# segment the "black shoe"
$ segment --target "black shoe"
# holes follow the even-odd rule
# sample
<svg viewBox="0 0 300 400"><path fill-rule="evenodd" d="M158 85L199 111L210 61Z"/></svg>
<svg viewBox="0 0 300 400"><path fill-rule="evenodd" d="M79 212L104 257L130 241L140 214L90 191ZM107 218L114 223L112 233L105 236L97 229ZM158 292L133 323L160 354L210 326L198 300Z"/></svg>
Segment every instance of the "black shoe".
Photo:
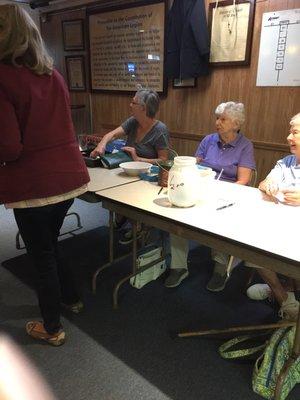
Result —
<svg viewBox="0 0 300 400"><path fill-rule="evenodd" d="M170 288L177 287L189 274L188 270L184 268L178 268L174 269L171 269L168 277L165 281L164 285L166 286L164 287Z"/></svg>
<svg viewBox="0 0 300 400"><path fill-rule="evenodd" d="M211 278L206 287L207 289L207 290L215 292L221 291L225 288L228 278L226 274L224 275L218 274L220 273L215 273Z"/></svg>
<svg viewBox="0 0 300 400"><path fill-rule="evenodd" d="M132 229L128 229L130 230L124 231L122 232L120 236L119 243L125 245L132 243L133 239L133 236ZM140 232L137 232L137 240L142 238L142 231L138 231Z"/></svg>
<svg viewBox="0 0 300 400"><path fill-rule="evenodd" d="M121 230L124 225L128 222L127 218L123 216L119 217L118 218L115 214L113 221L113 227L117 230Z"/></svg>

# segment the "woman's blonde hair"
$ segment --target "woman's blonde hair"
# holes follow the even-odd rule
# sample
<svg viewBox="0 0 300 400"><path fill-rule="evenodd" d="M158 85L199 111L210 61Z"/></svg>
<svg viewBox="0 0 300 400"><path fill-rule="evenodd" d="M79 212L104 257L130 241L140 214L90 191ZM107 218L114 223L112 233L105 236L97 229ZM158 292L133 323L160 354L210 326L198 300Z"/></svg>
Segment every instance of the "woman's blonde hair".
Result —
<svg viewBox="0 0 300 400"><path fill-rule="evenodd" d="M53 68L53 59L48 55L39 31L36 25L28 13L19 6L15 4L5 4L0 6L0 61L16 66L24 66L28 68L38 75L46 74L51 75Z"/></svg>

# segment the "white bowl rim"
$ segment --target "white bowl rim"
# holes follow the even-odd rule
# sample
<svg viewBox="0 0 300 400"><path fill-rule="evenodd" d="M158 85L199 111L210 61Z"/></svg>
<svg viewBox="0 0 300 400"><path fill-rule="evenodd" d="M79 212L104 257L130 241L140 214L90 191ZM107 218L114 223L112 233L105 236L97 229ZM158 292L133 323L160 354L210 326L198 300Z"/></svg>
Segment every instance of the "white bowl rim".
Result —
<svg viewBox="0 0 300 400"><path fill-rule="evenodd" d="M151 163L139 161L131 161L127 162L123 162L118 166L124 169L142 169L149 168L153 165Z"/></svg>

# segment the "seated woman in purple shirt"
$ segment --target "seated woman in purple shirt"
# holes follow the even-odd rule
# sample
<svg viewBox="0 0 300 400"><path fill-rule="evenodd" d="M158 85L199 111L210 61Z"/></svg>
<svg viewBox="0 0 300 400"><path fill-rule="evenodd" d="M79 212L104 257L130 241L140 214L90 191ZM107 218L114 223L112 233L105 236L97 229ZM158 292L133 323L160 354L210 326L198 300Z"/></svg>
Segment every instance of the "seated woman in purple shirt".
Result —
<svg viewBox="0 0 300 400"><path fill-rule="evenodd" d="M241 126L245 120L244 107L243 103L236 103L231 101L226 103L222 103L215 109L216 121L216 130L217 132L206 136L199 145L196 152L197 161L202 165L210 167L219 174L223 170L220 179L226 181L244 185L248 184L251 178L252 172L255 168L253 148L251 141L244 136L240 131ZM188 240L170 234L171 254L172 258L171 263L170 273L165 282L165 287L176 287L188 276L187 259L189 247ZM213 291L219 291L224 288L227 280L226 268L229 260L230 255L212 250L212 256L215 263L213 276L208 283L207 289Z"/></svg>

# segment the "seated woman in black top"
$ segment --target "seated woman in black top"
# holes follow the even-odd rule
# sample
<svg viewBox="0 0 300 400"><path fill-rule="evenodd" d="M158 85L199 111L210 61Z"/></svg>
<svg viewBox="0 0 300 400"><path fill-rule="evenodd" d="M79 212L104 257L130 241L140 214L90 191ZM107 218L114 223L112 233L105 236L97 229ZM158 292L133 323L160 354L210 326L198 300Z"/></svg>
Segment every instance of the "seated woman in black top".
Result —
<svg viewBox="0 0 300 400"><path fill-rule="evenodd" d="M134 161L144 161L154 163L161 160L165 160L168 158L169 134L166 125L155 118L159 108L159 96L155 91L147 89L138 90L130 103L132 116L115 129L105 135L91 154L92 158L104 154L107 143L123 136L127 134L127 139L126 146L121 149L125 151L131 156Z"/></svg>
<svg viewBox="0 0 300 400"><path fill-rule="evenodd" d="M159 96L155 91L147 89L142 89L137 91L130 104L132 116L115 129L105 135L91 154L92 158L104 154L107 143L123 136L127 134L126 146L121 149L126 152L131 156L134 161L142 161L149 162L154 164L159 161L168 159L169 139L169 135L168 130L165 124L155 118L159 108ZM129 244L132 240L132 233L131 229L126 229L120 240L120 244ZM119 215L115 215L115 225L119 227L123 226L126 220L125 218ZM142 235L140 230L137 235Z"/></svg>

